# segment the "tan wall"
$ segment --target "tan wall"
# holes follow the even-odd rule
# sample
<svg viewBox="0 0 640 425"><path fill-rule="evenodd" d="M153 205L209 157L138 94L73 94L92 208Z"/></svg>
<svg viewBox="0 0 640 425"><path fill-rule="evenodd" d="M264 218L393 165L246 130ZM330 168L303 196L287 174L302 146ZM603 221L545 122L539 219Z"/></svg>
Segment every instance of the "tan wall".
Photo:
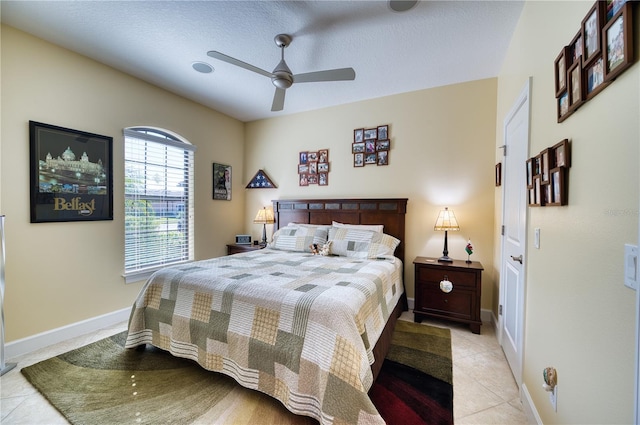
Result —
<svg viewBox="0 0 640 425"><path fill-rule="evenodd" d="M244 197L241 179L233 180L234 197L231 202L211 200L212 161L230 164L239 177L243 174L244 124L110 68L6 26L2 26L2 89L0 204L6 217L6 278L5 321L7 342L129 307L140 289L141 283L125 284L122 277L124 257L123 214L123 128L138 125L157 126L178 133L197 146L195 169L196 255L198 259L224 255L226 243L243 228ZM105 135L113 137L114 171L114 221L30 224L29 219L29 120Z"/></svg>
<svg viewBox="0 0 640 425"><path fill-rule="evenodd" d="M635 292L623 286L623 249L625 243L637 243L639 192L639 69L637 63L560 125L556 122L553 71L553 64L562 47L571 41L593 2L545 2L531 1L526 3L499 78L496 145L502 144L502 122L528 77L532 75L531 156L565 138L572 140L572 163L569 179L569 205L564 207L529 208L528 236L529 240L526 297L525 348L523 381L544 424L631 423L633 419L635 319ZM542 369L548 366L557 367L559 388L556 413L552 410L548 395L542 388ZM533 231L536 227L541 229L541 248L533 249ZM496 210L497 217L500 208L498 199ZM497 254L494 267L499 267Z"/></svg>
<svg viewBox="0 0 640 425"><path fill-rule="evenodd" d="M277 189L247 191L245 222L248 230L256 237L260 237L261 227L251 223L257 209L270 204L272 199L311 197L405 197L409 198L406 222L406 256L405 273L408 296L413 297L414 278L413 259L417 256L442 256L444 234L433 230L438 211L448 205L455 213L462 231L449 233L449 256L466 260L464 248L470 237L475 248L472 258L484 264L482 308L491 309L493 271L494 169L495 111L496 79L488 79L354 103L326 109L248 123L246 129L245 182L259 169L264 169L278 187ZM361 168L354 168L351 150L354 129L373 127L389 123L391 146L388 166L367 165ZM329 186L300 187L297 178L298 152L329 148L330 165Z"/></svg>

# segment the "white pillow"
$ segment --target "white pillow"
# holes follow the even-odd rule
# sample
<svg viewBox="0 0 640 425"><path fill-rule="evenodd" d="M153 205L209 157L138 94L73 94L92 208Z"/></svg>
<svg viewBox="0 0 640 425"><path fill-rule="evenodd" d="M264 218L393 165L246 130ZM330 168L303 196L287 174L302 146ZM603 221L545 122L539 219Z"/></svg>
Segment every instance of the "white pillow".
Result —
<svg viewBox="0 0 640 425"><path fill-rule="evenodd" d="M311 252L310 245L315 244L323 245L327 240L329 226L294 226L286 226L276 231L273 236L273 241L267 245L270 248L280 250L300 252Z"/></svg>
<svg viewBox="0 0 640 425"><path fill-rule="evenodd" d="M362 225L346 224L338 222L333 221L332 223L332 227L340 228L344 228L360 230L368 230L380 233L383 233L384 227L383 225Z"/></svg>
<svg viewBox="0 0 640 425"><path fill-rule="evenodd" d="M383 256L393 255L400 242L399 240L389 235L369 230L342 228L332 227L329 232L329 242L331 242L331 254L334 255L358 258L375 258Z"/></svg>

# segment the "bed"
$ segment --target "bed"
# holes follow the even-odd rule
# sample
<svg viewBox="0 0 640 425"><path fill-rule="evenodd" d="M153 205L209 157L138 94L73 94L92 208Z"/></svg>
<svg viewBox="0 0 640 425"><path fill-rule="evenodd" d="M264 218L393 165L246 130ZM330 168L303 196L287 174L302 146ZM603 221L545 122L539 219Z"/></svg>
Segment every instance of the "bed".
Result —
<svg viewBox="0 0 640 425"><path fill-rule="evenodd" d="M373 424L384 423L367 394L380 369L389 345L397 317L407 308L403 280L405 218L407 199L300 199L273 201L275 224L273 241L265 249L165 268L153 274L143 287L132 308L126 345L130 349L148 343L177 356L194 360L204 368L231 376L242 386L264 392L278 400L292 413L313 417L323 424L344 423ZM313 255L308 246L313 244L321 248L326 243L333 256Z"/></svg>

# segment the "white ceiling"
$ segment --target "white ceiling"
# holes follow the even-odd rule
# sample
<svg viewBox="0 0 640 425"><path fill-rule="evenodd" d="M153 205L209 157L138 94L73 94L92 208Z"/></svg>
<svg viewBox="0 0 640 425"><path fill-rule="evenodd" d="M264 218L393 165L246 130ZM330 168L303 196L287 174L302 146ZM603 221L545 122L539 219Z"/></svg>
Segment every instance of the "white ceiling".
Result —
<svg viewBox="0 0 640 425"><path fill-rule="evenodd" d="M523 5L523 1L421 1L409 11L400 13L392 10L386 0L366 1L143 1L17 1L1 0L0 5L2 22L103 63L243 121L248 121L321 108L406 92L497 76ZM267 77L242 69L207 56L207 51L216 50L271 72L280 60L280 49L274 44L274 35L285 32L293 37L291 45L285 49L285 59L294 74L351 66L356 72L356 81L296 83L287 90L284 111L275 113L270 111L275 88ZM196 72L191 65L197 61L209 63L215 71L208 74Z"/></svg>

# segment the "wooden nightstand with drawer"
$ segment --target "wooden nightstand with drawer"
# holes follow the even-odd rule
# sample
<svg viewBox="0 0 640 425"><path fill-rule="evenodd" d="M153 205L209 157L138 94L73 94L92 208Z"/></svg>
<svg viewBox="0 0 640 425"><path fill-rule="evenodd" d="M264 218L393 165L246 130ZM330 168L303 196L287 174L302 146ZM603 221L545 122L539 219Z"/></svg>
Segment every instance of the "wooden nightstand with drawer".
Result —
<svg viewBox="0 0 640 425"><path fill-rule="evenodd" d="M227 244L227 255L231 255L239 253L253 251L265 248L265 245L238 244Z"/></svg>
<svg viewBox="0 0 640 425"><path fill-rule="evenodd" d="M439 262L436 258L422 257L416 257L414 261L415 271L415 292L414 321L419 323L426 317L451 320L469 324L471 331L476 334L480 334L481 319L480 315L481 299L481 275L484 267L478 262L467 263L456 259L452 262ZM441 281L450 281L452 288L447 288L446 282L441 289Z"/></svg>

